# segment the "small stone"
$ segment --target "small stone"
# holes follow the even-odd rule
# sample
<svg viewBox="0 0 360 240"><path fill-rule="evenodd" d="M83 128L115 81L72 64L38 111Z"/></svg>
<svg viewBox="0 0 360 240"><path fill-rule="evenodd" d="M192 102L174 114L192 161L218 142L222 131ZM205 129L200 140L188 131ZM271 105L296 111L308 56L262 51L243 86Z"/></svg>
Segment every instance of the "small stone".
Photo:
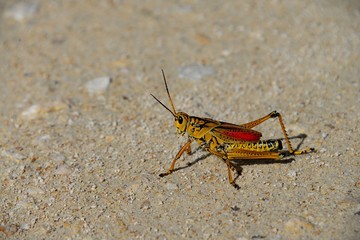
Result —
<svg viewBox="0 0 360 240"><path fill-rule="evenodd" d="M53 153L51 156L51 157L55 162L59 163L63 163L65 162L66 158L63 154L59 153Z"/></svg>
<svg viewBox="0 0 360 240"><path fill-rule="evenodd" d="M126 190L128 193L133 193L137 191L140 187L141 185L138 183L135 183L131 184L128 188L127 186Z"/></svg>
<svg viewBox="0 0 360 240"><path fill-rule="evenodd" d="M26 223L22 223L24 224L20 224L20 229L23 230L29 230L30 228L30 224Z"/></svg>
<svg viewBox="0 0 360 240"><path fill-rule="evenodd" d="M109 143L113 142L115 140L115 136L113 135L109 135L105 136L105 141Z"/></svg>
<svg viewBox="0 0 360 240"><path fill-rule="evenodd" d="M292 218L294 219L291 219L285 223L285 230L289 233L297 235L305 233L311 233L314 229L314 225L304 219L296 218Z"/></svg>
<svg viewBox="0 0 360 240"><path fill-rule="evenodd" d="M221 53L222 56L226 57L230 55L231 53L231 51L227 49L224 49Z"/></svg>
<svg viewBox="0 0 360 240"><path fill-rule="evenodd" d="M150 207L151 205L149 200L146 200L141 204L140 209L146 210L151 208Z"/></svg>
<svg viewBox="0 0 360 240"><path fill-rule="evenodd" d="M322 138L325 139L330 135L327 133L322 133Z"/></svg>
<svg viewBox="0 0 360 240"><path fill-rule="evenodd" d="M193 64L189 65L179 68L179 77L181 78L185 78L193 80L200 80L204 77L211 75L215 73L215 70L211 67L198 64Z"/></svg>
<svg viewBox="0 0 360 240"><path fill-rule="evenodd" d="M67 108L67 105L61 102L52 102L54 103L46 104L46 106L41 106L37 104L35 104L30 107L21 113L21 117L24 119L31 120L38 118L47 113L55 112Z"/></svg>
<svg viewBox="0 0 360 240"><path fill-rule="evenodd" d="M324 153L328 150L326 148L322 148L318 151L321 153Z"/></svg>
<svg viewBox="0 0 360 240"><path fill-rule="evenodd" d="M170 190L177 190L178 188L178 186L174 183L167 183L166 186L167 189Z"/></svg>
<svg viewBox="0 0 360 240"><path fill-rule="evenodd" d="M39 4L35 2L18 2L6 10L5 11L4 16L10 18L11 18L19 22L25 21L24 20L32 17L37 12L39 8Z"/></svg>
<svg viewBox="0 0 360 240"><path fill-rule="evenodd" d="M297 176L297 172L293 170L291 171L289 171L289 173L287 175L292 178L295 178Z"/></svg>
<svg viewBox="0 0 360 240"><path fill-rule="evenodd" d="M33 105L21 113L21 116L26 119L31 120L36 118L40 115L41 109L41 107L40 106L35 104L36 105Z"/></svg>
<svg viewBox="0 0 360 240"><path fill-rule="evenodd" d="M26 156L20 153L15 150L2 150L0 153L1 156L6 157L7 157L18 160L22 160L26 159Z"/></svg>
<svg viewBox="0 0 360 240"><path fill-rule="evenodd" d="M64 163L63 165L61 165L55 170L55 174L58 175L68 175L72 172L71 171Z"/></svg>
<svg viewBox="0 0 360 240"><path fill-rule="evenodd" d="M45 193L41 188L33 186L29 186L27 189L28 194L33 195L31 196L36 196L40 194L44 194Z"/></svg>
<svg viewBox="0 0 360 240"><path fill-rule="evenodd" d="M201 33L197 33L195 36L195 40L200 44L205 45L209 44L211 41L210 37L205 34Z"/></svg>
<svg viewBox="0 0 360 240"><path fill-rule="evenodd" d="M106 77L102 77L91 80L86 83L86 90L87 90L89 94L100 94L105 93L112 81L113 80L109 77L105 76Z"/></svg>
<svg viewBox="0 0 360 240"><path fill-rule="evenodd" d="M337 152L335 152L334 156L337 157L341 156L341 153Z"/></svg>
<svg viewBox="0 0 360 240"><path fill-rule="evenodd" d="M41 136L39 136L31 142L34 144L35 144L35 145L44 143L49 142L49 141L51 138L51 136L47 134Z"/></svg>

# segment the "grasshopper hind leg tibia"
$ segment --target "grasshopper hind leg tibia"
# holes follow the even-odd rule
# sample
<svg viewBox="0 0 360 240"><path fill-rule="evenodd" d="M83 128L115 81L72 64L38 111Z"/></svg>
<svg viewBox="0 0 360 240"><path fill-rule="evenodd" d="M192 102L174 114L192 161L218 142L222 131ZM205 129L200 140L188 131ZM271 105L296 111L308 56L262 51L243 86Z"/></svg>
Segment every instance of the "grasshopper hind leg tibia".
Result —
<svg viewBox="0 0 360 240"><path fill-rule="evenodd" d="M281 157L282 155L282 158L291 156L296 155L301 155L311 153L316 151L316 149L314 148L307 148L300 150L296 150L292 152L288 151L290 152L282 152Z"/></svg>
<svg viewBox="0 0 360 240"><path fill-rule="evenodd" d="M299 155L314 152L315 150L314 148L310 148L302 150L294 150L288 136L283 120L282 116L279 112L275 111L272 111L272 112L263 117L256 120L252 121L248 123L243 124L239 125L248 128L253 128L258 125L272 118L277 118L281 127L290 155Z"/></svg>

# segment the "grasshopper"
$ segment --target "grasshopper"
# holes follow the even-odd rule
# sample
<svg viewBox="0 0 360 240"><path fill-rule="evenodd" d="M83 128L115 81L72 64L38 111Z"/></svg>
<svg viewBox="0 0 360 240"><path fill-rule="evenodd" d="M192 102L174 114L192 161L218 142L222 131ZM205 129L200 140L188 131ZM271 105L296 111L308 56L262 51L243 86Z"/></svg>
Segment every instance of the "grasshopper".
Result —
<svg viewBox="0 0 360 240"><path fill-rule="evenodd" d="M161 105L173 115L175 127L178 134L183 135L187 133L188 139L176 155L168 171L159 175L161 177L171 174L174 170L175 164L185 151L191 155L191 144L194 140L199 144L201 148L218 157L226 163L228 171L228 177L229 183L238 189L239 187L232 178L231 170L237 170L232 162L238 160L264 159L279 160L292 155L299 155L315 151L314 147L301 150L294 150L290 141L280 113L275 110L265 116L254 121L239 125L201 117L191 116L184 112L176 112L172 99L170 95L164 71L162 70L163 79L172 110L170 109L151 93L151 96ZM281 140L261 140L262 133L252 129L256 126L272 118L278 118L287 146L288 150L284 152Z"/></svg>

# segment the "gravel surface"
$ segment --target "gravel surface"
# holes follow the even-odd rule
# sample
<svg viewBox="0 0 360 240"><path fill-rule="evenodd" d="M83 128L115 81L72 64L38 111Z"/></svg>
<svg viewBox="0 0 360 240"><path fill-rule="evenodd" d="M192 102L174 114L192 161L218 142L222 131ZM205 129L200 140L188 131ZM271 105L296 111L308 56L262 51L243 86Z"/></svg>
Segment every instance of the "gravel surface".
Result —
<svg viewBox="0 0 360 240"><path fill-rule="evenodd" d="M129 1L113 0L15 1L5 0L0 3L0 227L0 239L312 239L360 239L360 163L359 159L360 93L360 4L358 0L280 1ZM195 153L180 158L173 174L160 179L159 173L167 171L180 146L187 141L186 137L176 135L172 116L151 97L151 92L169 106L160 69L165 71L176 109L191 114L240 124L254 120L276 109L282 114L294 147L315 147L317 152L278 162L264 161L240 161L243 170L236 180L241 189L236 190L228 182L226 164L191 145ZM255 129L262 131L264 139L283 138L278 121L270 120Z"/></svg>

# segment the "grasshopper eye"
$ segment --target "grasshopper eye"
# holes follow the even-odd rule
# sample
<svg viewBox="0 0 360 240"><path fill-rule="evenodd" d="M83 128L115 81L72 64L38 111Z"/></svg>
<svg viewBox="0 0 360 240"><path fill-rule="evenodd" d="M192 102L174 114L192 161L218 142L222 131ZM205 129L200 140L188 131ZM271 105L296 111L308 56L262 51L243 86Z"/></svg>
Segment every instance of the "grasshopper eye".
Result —
<svg viewBox="0 0 360 240"><path fill-rule="evenodd" d="M182 124L183 120L182 116L179 116L178 120L179 124Z"/></svg>

